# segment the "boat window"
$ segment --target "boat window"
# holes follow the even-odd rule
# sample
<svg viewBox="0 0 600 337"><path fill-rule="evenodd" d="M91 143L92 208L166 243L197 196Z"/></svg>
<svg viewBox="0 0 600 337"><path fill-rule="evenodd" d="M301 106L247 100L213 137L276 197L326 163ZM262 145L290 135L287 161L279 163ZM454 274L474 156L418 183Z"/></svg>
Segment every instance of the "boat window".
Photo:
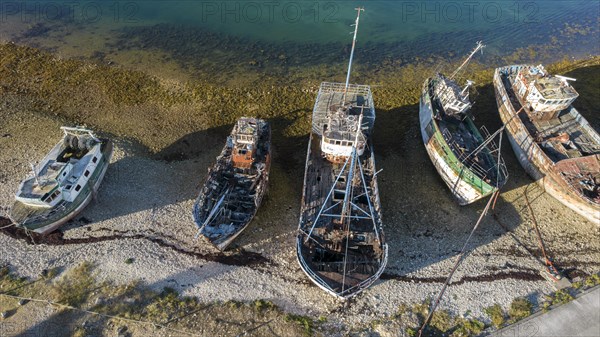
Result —
<svg viewBox="0 0 600 337"><path fill-rule="evenodd" d="M72 187L72 185L67 185L65 188L65 190L70 190Z"/></svg>
<svg viewBox="0 0 600 337"><path fill-rule="evenodd" d="M60 192L61 191L57 190L49 196L46 200L46 202L50 202L54 200L60 193Z"/></svg>
<svg viewBox="0 0 600 337"><path fill-rule="evenodd" d="M63 177L66 176L67 172L65 170L62 174Z"/></svg>
<svg viewBox="0 0 600 337"><path fill-rule="evenodd" d="M81 187L82 186L78 185L75 187L75 191L78 191L76 192L80 191Z"/></svg>
<svg viewBox="0 0 600 337"><path fill-rule="evenodd" d="M426 126L425 130L428 137L429 138L433 137L434 131L433 121L432 121Z"/></svg>
<svg viewBox="0 0 600 337"><path fill-rule="evenodd" d="M84 174L85 177L88 177L90 173L87 169Z"/></svg>
<svg viewBox="0 0 600 337"><path fill-rule="evenodd" d="M93 163L96 163L97 161L97 157L93 157L92 160Z"/></svg>
<svg viewBox="0 0 600 337"><path fill-rule="evenodd" d="M336 145L340 145L341 142L338 140L336 140L335 143Z"/></svg>
<svg viewBox="0 0 600 337"><path fill-rule="evenodd" d="M544 99L540 99L539 103L544 104L546 104L546 100Z"/></svg>

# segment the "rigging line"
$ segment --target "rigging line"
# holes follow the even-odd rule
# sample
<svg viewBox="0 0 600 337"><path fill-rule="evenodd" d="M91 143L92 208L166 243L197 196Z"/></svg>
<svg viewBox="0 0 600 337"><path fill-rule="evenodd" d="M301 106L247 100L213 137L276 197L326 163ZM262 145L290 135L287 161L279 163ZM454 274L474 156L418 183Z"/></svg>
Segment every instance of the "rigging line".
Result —
<svg viewBox="0 0 600 337"><path fill-rule="evenodd" d="M342 284L342 293L344 292L346 276L347 256L348 252L349 240L349 234L350 224L352 220L351 217L351 207L347 207L347 203L351 202L351 200L345 201L343 210L341 215L342 217L341 219L342 223L347 222L345 239L346 239L344 258ZM357 148L358 136L356 136L356 140L353 147L352 156L352 161L349 170L348 178L346 182L347 188L345 198L349 199L349 194L351 195L353 193L353 189L351 189L353 182L353 171L355 168L355 159L357 155ZM348 215L344 220L344 216L347 211ZM359 123L360 125L360 118Z"/></svg>
<svg viewBox="0 0 600 337"><path fill-rule="evenodd" d="M499 188L500 175L501 155L501 151L502 143L503 133L500 133L499 140L498 153L498 157L496 165L497 165L496 185L496 188ZM495 205L495 200L494 202L494 207Z"/></svg>
<svg viewBox="0 0 600 337"><path fill-rule="evenodd" d="M463 161L467 160L471 155L477 154L483 150L496 136L497 134L501 133L512 120L513 119L526 107L522 106L506 123L491 135L481 144L464 158Z"/></svg>
<svg viewBox="0 0 600 337"><path fill-rule="evenodd" d="M450 273L447 278L434 303L428 315L419 331L418 337L421 337L424 330L428 324L432 317L451 280L453 275L463 261L467 254L466 249L470 240L484 218L497 194L500 192L497 189L491 196L486 205L479 218L468 237L464 244L460 253Z"/></svg>
<svg viewBox="0 0 600 337"><path fill-rule="evenodd" d="M333 183L332 187L329 192L323 203L323 205L318 213L308 234L307 240L304 241L306 242L311 235L322 213L326 206L326 204L334 190L337 182L338 182L344 172L344 171L349 160L346 160L340 172L337 177Z"/></svg>
<svg viewBox="0 0 600 337"><path fill-rule="evenodd" d="M356 167L356 162L360 162L358 151L359 136L362 135L362 129L363 111L362 109L358 119L356 133L351 156L351 162L346 183L346 193L343 207L341 215L342 215L341 221L344 223L344 219L345 213L348 213L346 231L346 240L343 269L342 288L342 293L344 292L346 275L347 258L349 242L349 234L351 222L352 207L349 206L352 203L354 192L353 184Z"/></svg>
<svg viewBox="0 0 600 337"><path fill-rule="evenodd" d="M367 200L369 208L369 210L371 213L371 217L373 224L375 233L378 241L380 240L379 233L376 222L375 217L375 213L371 203L370 197L367 193L368 189L366 183L366 182L362 168L362 164L360 160L360 158L358 158L359 162L359 166L363 184L363 188L365 189L365 194L367 194ZM376 173L372 176L375 177ZM378 171L379 172L382 170Z"/></svg>
<svg viewBox="0 0 600 337"><path fill-rule="evenodd" d="M17 224L13 222L13 223L10 224L2 227L0 227L0 230L2 230L16 225Z"/></svg>

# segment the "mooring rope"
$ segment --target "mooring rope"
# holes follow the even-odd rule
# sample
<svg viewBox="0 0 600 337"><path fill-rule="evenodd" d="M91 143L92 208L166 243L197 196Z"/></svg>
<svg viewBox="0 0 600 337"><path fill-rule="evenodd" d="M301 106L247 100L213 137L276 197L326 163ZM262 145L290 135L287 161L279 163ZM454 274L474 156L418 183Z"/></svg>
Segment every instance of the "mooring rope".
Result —
<svg viewBox="0 0 600 337"><path fill-rule="evenodd" d="M9 224L11 225L5 225L7 226L0 227L0 230L2 230L16 225L13 223Z"/></svg>
<svg viewBox="0 0 600 337"><path fill-rule="evenodd" d="M530 185L525 188L524 193L526 204L531 214L532 218L532 222L538 241L541 251L545 261L546 266L550 274L550 276L554 281L558 281L561 277L559 272L553 264L552 260L548 257L546 252L545 245L538 227L537 219L536 218L533 209L530 204L527 194L527 190Z"/></svg>
<svg viewBox="0 0 600 337"><path fill-rule="evenodd" d="M419 337L421 337L424 330L428 324L432 317L452 278L455 272L463 261L467 254L467 247L470 240L486 214L499 193L499 190L494 190L496 191L492 194L480 216L467 239L464 244L458 258L455 263L453 268L448 276L433 305L428 315L419 331Z"/></svg>

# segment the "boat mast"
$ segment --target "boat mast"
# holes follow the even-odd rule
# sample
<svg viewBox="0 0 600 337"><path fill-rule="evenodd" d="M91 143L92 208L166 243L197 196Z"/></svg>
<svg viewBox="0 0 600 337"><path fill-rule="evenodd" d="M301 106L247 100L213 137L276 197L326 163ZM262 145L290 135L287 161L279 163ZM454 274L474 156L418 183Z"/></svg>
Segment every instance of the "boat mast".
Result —
<svg viewBox="0 0 600 337"><path fill-rule="evenodd" d="M363 9L365 8L358 7L354 9L357 11L357 15L356 20L354 26L355 27L354 32L350 57L348 67L346 80L345 85L344 92L342 100L342 104L344 104L346 99L346 95L349 84L351 69L353 59L354 49L355 51L356 38L359 24L360 12L365 10Z"/></svg>
<svg viewBox="0 0 600 337"><path fill-rule="evenodd" d="M32 163L30 163L30 167L32 171L37 185L39 186L41 185L40 182L36 167L36 165Z"/></svg>
<svg viewBox="0 0 600 337"><path fill-rule="evenodd" d="M482 44L482 41L478 41L476 47L470 54L466 59L452 74L449 78L451 81L458 73L470 60L476 52L482 49L482 48L486 46Z"/></svg>

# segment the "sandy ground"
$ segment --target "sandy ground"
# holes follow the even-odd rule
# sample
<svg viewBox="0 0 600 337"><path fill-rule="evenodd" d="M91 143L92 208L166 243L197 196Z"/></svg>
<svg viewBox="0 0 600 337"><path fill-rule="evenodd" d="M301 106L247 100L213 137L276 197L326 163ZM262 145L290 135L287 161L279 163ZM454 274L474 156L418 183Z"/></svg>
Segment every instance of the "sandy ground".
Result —
<svg viewBox="0 0 600 337"><path fill-rule="evenodd" d="M54 267L68 268L82 261L96 263L99 277L123 283L138 279L158 290L168 286L206 302L234 300L247 301L258 299L270 300L290 312L328 318L329 322L358 326L394 313L399 305L417 303L436 295L486 201L463 207L457 205L430 162L421 143L417 120L417 106L379 112L375 133L396 133L396 142L377 147L382 138L374 137L378 168L382 168L380 187L386 238L390 252L388 266L380 281L348 303L341 303L312 284L299 268L295 258L294 232L297 226L303 163L292 168L278 163L278 159L288 155L281 150L274 158L270 191L255 220L226 254L221 254L204 241L194 239L195 231L191 211L198 187L222 145L205 148L188 159L168 162L156 159L134 140L114 137L115 153L97 197L75 220L62 228L62 245L31 244L0 234L0 264L10 264L19 275L35 277L43 270ZM539 252L523 194L526 189L550 253L557 265L573 277L597 272L600 268L600 244L598 228L544 193L522 170L508 145L504 143L503 152L511 175L495 208L496 217L487 216L470 244L471 253L457 272L441 304L455 314L490 322L483 309L498 302L506 309L515 297L524 296L536 303L553 288L540 274ZM0 100L0 211L9 211L20 180L28 174L28 162L42 157L60 137L59 126L69 122L31 109L27 100L17 96L5 95ZM483 118L497 124L497 115ZM109 130L96 130L102 135L111 137ZM135 259L133 265L123 262L129 258ZM304 153L293 155L303 159Z"/></svg>

